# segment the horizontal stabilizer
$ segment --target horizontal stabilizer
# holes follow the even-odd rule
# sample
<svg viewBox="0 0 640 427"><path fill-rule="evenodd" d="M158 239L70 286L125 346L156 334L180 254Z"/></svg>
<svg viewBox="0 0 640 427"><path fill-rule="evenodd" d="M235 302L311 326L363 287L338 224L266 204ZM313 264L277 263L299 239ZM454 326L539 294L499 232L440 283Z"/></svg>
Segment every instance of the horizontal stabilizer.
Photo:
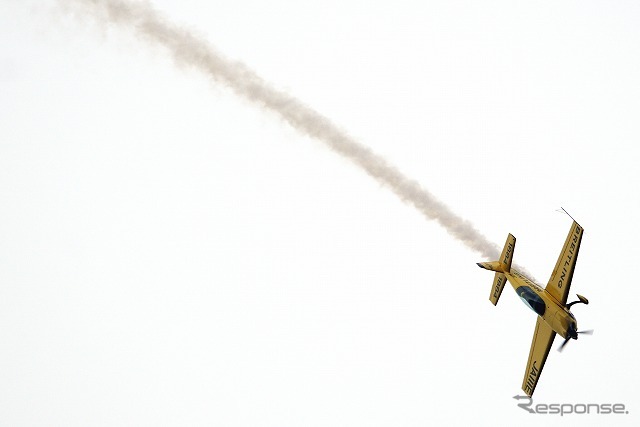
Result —
<svg viewBox="0 0 640 427"><path fill-rule="evenodd" d="M505 272L510 272L511 265L512 263L516 239L512 234L509 234L504 247L499 261L503 266Z"/></svg>
<svg viewBox="0 0 640 427"><path fill-rule="evenodd" d="M507 280L505 274L496 272L493 284L490 295L490 300L493 305L496 306L499 299L504 288L505 284Z"/></svg>
<svg viewBox="0 0 640 427"><path fill-rule="evenodd" d="M506 283L507 279L504 273L510 273L513 256L516 240L513 235L509 234L500 257L500 261L484 262L477 263L478 266L485 269L496 272L490 294L490 301L496 306Z"/></svg>

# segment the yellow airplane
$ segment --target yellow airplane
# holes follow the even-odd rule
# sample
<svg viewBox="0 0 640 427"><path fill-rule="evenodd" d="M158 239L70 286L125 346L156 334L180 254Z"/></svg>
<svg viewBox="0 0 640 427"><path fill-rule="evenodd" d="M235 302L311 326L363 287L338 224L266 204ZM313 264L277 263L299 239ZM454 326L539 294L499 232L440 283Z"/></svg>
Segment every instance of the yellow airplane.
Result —
<svg viewBox="0 0 640 427"><path fill-rule="evenodd" d="M581 295L577 295L579 300L566 304L572 280L584 229L574 220L549 281L544 289L520 272L511 269L516 239L510 233L507 239L499 261L476 263L482 268L496 272L489 299L496 306L507 279L524 303L538 315L523 382L522 389L530 398L533 394L555 337L556 333L565 339L559 350L563 348L570 339L577 339L580 333L591 334L592 331L578 331L576 317L570 312L570 307L577 303L588 304L588 300Z"/></svg>

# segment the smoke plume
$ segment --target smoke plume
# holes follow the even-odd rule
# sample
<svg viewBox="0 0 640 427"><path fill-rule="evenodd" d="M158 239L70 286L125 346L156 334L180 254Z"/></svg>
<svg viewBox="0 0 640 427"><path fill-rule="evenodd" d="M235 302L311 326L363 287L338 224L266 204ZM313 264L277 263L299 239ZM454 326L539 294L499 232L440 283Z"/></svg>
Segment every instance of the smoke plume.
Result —
<svg viewBox="0 0 640 427"><path fill-rule="evenodd" d="M209 43L186 29L171 22L146 2L132 2L120 0L60 0L63 6L74 12L89 15L102 22L120 26L134 32L148 43L163 46L178 63L198 70L220 83L227 86L239 96L277 115L299 132L317 139L358 166L397 195L404 202L412 205L428 219L437 221L450 235L485 258L496 259L500 249L474 228L472 224L456 214L417 182L406 177L397 169L371 150L354 140L324 116L294 97L273 88L253 71L241 63L228 59Z"/></svg>

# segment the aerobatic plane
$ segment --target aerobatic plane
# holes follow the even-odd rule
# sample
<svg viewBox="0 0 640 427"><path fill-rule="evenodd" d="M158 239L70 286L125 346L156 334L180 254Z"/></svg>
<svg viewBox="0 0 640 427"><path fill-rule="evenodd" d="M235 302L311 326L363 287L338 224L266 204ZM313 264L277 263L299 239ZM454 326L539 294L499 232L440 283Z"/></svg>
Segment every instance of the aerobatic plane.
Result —
<svg viewBox="0 0 640 427"><path fill-rule="evenodd" d="M513 235L509 234L502 252L499 261L476 263L482 268L496 272L489 299L496 306L507 280L511 284L517 294L527 306L537 314L537 319L523 382L522 389L530 398L533 394L556 334L560 335L565 340L559 348L560 351L570 339L577 339L579 333L589 334L593 331L578 331L576 318L570 310L571 306L577 303L588 304L588 299L578 294L578 300L567 304L568 297L584 229L572 218L573 222L563 247L547 285L543 288L521 273L511 269L516 239Z"/></svg>

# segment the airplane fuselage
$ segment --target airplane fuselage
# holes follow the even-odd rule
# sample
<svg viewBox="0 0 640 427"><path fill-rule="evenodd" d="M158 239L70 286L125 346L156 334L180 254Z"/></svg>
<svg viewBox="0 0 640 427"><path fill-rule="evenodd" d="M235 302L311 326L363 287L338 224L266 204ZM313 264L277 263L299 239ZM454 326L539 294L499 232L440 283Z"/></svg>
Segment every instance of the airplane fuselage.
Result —
<svg viewBox="0 0 640 427"><path fill-rule="evenodd" d="M544 289L523 275L515 271L508 273L504 273L510 283L523 302L533 311L537 314L556 332L566 340L572 327L577 332L577 322L573 314L560 303Z"/></svg>

